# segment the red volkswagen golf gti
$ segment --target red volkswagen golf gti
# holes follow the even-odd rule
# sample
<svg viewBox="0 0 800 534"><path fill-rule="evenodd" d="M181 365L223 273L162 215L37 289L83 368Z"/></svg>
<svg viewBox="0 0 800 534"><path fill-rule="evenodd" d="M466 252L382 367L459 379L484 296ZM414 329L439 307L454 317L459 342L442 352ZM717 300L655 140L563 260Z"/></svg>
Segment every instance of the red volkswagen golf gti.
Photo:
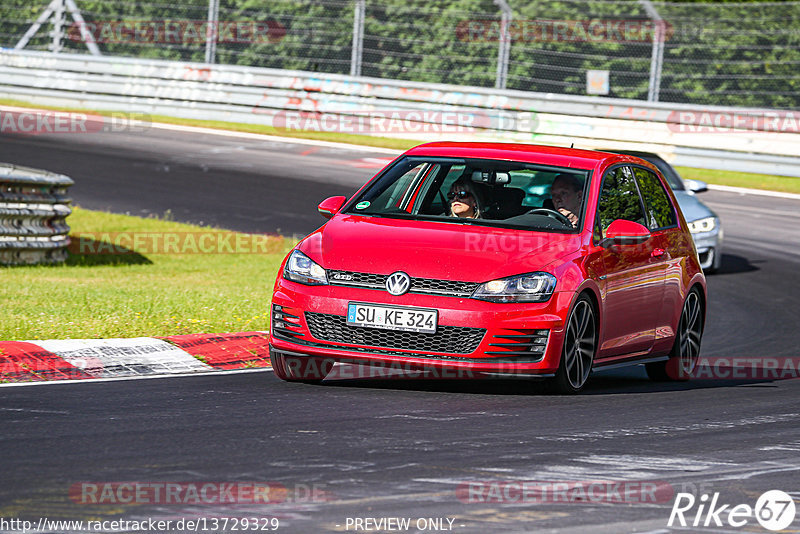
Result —
<svg viewBox="0 0 800 534"><path fill-rule="evenodd" d="M337 361L412 371L428 377L545 377L556 391L571 393L582 390L592 369L644 363L651 379L688 379L698 359L706 312L706 285L689 230L667 183L654 166L636 157L583 150L519 144L437 142L414 147L389 164L351 198L329 197L318 209L330 221L300 242L283 262L273 293L270 338L271 361L276 375L284 380L314 382L327 376Z"/></svg>

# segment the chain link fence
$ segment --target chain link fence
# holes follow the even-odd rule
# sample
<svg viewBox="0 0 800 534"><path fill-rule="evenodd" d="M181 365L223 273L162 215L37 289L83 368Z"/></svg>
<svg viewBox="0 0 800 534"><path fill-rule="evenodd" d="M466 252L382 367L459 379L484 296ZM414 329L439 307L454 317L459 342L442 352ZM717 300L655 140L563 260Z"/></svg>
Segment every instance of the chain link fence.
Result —
<svg viewBox="0 0 800 534"><path fill-rule="evenodd" d="M233 64L394 79L578 95L599 94L613 97L706 105L800 109L800 2L713 3L587 0L529 1L517 0L313 0L177 0L171 3L164 0L5 0L0 8L0 46L26 49Z"/></svg>

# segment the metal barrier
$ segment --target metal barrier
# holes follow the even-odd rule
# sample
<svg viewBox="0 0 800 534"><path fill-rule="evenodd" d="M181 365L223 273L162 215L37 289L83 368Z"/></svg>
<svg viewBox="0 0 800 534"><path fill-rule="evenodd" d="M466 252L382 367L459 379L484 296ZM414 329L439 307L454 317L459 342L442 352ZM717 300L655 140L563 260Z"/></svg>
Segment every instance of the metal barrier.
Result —
<svg viewBox="0 0 800 534"><path fill-rule="evenodd" d="M294 128L303 117L289 124L287 112L312 113L310 123L322 113L333 118L331 131L426 140L475 139L546 143L593 148L626 148L658 152L674 164L699 167L800 177L800 161L796 149L800 142L800 113L707 106L699 110L697 106L456 86L238 66L7 50L0 52L0 95L36 103L121 111ZM374 128L370 118L375 115L397 116L411 126L393 132Z"/></svg>
<svg viewBox="0 0 800 534"><path fill-rule="evenodd" d="M4 164L0 164L0 263L5 265L55 263L64 261L67 256L66 248L69 243L69 227L66 222L66 218L71 212L70 199L67 195L67 188L74 183L69 177L41 170Z"/></svg>

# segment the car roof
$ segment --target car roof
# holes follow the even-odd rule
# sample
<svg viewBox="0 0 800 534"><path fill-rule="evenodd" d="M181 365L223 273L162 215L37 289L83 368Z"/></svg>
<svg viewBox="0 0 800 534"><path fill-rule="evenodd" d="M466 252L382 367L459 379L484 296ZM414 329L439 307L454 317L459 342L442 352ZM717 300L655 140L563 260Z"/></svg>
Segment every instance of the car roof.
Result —
<svg viewBox="0 0 800 534"><path fill-rule="evenodd" d="M409 150L404 154L416 156L429 156L508 160L585 169L594 168L599 162L625 160L624 156L592 150L520 143L472 142L444 142L425 143Z"/></svg>
<svg viewBox="0 0 800 534"><path fill-rule="evenodd" d="M621 154L630 155L642 158L649 158L656 159L664 161L662 157L658 154L653 152L632 150L622 149L610 149L604 148L602 149L597 149L598 152L602 152L616 154Z"/></svg>
<svg viewBox="0 0 800 534"><path fill-rule="evenodd" d="M603 152L622 154L633 156L651 162L664 176L671 189L678 191L684 191L686 188L680 175L674 168L674 167L658 154L652 152L621 149L598 149L598 151Z"/></svg>

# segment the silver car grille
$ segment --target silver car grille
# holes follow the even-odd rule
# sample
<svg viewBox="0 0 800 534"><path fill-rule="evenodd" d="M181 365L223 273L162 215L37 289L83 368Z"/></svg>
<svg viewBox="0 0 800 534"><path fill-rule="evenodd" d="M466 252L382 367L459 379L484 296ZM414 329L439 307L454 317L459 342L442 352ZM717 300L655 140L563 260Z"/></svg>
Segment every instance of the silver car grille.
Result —
<svg viewBox="0 0 800 534"><path fill-rule="evenodd" d="M408 293L425 294L458 297L470 297L477 287L479 283L458 281L412 277ZM342 286L381 290L386 290L385 283L389 275L335 270L327 270L327 276L329 284Z"/></svg>

